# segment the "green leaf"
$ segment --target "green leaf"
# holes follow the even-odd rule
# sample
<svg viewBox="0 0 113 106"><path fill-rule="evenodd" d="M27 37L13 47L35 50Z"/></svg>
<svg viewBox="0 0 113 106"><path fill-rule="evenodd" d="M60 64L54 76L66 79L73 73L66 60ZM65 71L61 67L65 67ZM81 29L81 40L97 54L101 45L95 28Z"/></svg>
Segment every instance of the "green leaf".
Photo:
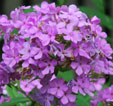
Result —
<svg viewBox="0 0 113 106"><path fill-rule="evenodd" d="M108 43L112 44L113 40L113 38L109 37L108 37L105 39L109 42Z"/></svg>
<svg viewBox="0 0 113 106"><path fill-rule="evenodd" d="M12 34L18 34L18 29L14 29L11 33Z"/></svg>
<svg viewBox="0 0 113 106"><path fill-rule="evenodd" d="M8 93L11 98L18 97L24 97L22 94L17 91L15 87L11 86L12 87L7 86L6 88Z"/></svg>
<svg viewBox="0 0 113 106"><path fill-rule="evenodd" d="M8 93L11 98L20 97L24 97L22 94L17 91L15 87L11 86L12 87L6 86L7 91ZM20 103L15 106L26 106L26 104L22 104Z"/></svg>
<svg viewBox="0 0 113 106"><path fill-rule="evenodd" d="M61 6L63 5L68 1L66 0L58 0L58 4Z"/></svg>
<svg viewBox="0 0 113 106"><path fill-rule="evenodd" d="M90 103L90 96L86 95L86 96L81 95L83 94L78 94L77 96L76 94L77 101L76 99L77 106L91 106Z"/></svg>
<svg viewBox="0 0 113 106"><path fill-rule="evenodd" d="M7 91L8 93L11 98L15 97L15 96L14 92L12 88L8 86L6 86Z"/></svg>
<svg viewBox="0 0 113 106"><path fill-rule="evenodd" d="M102 102L99 102L98 106L103 106Z"/></svg>
<svg viewBox="0 0 113 106"><path fill-rule="evenodd" d="M34 10L32 7L28 9L24 9L23 12L26 13L33 12Z"/></svg>
<svg viewBox="0 0 113 106"><path fill-rule="evenodd" d="M71 81L74 76L74 73L73 75L74 71L70 69L70 70L63 72L59 71L57 77L58 78L62 78L66 81L69 82L67 81Z"/></svg>
<svg viewBox="0 0 113 106"><path fill-rule="evenodd" d="M18 104L19 103L24 103L29 101L29 99L28 98L20 97L15 97L17 98L12 98L9 102L0 104L0 106L14 106ZM26 104L26 106L27 106L27 105Z"/></svg>
<svg viewBox="0 0 113 106"><path fill-rule="evenodd" d="M27 106L43 106L39 104L40 103L33 102Z"/></svg>
<svg viewBox="0 0 113 106"><path fill-rule="evenodd" d="M30 38L25 38L26 41L30 40Z"/></svg>
<svg viewBox="0 0 113 106"><path fill-rule="evenodd" d="M104 13L104 0L92 0L92 1L96 6L99 11Z"/></svg>
<svg viewBox="0 0 113 106"><path fill-rule="evenodd" d="M1 42L3 39L3 35L0 39Z"/></svg>
<svg viewBox="0 0 113 106"><path fill-rule="evenodd" d="M110 17L102 13L91 8L82 6L81 8L80 6L80 10L85 13L90 17L96 16L95 15L101 19L101 24L102 24L108 28L112 30L113 30L113 18Z"/></svg>

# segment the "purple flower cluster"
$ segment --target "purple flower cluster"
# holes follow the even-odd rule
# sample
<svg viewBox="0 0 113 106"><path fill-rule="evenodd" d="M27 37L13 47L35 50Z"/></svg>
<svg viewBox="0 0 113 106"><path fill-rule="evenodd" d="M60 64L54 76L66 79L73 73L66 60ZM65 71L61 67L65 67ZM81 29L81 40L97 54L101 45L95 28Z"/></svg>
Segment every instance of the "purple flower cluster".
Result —
<svg viewBox="0 0 113 106"><path fill-rule="evenodd" d="M106 41L107 33L103 32L101 26L99 25L100 19L95 16L89 20L87 15L80 11L75 5L71 5L68 7L65 5L56 8L55 3L48 4L47 2L42 2L40 7L36 5L32 7L28 6L28 7L23 6L18 9L17 8L13 11L12 11L10 15L10 19L5 15L0 16L0 36L3 36L5 42L3 46L3 54L2 56L4 64L9 66L10 68L16 70L6 71L10 70L0 65L0 85L4 84L8 84L11 77L10 74L12 71L16 73L20 73L21 77L20 84L20 88L36 102L43 106L49 106L54 105L57 101L58 106L76 106L75 102L76 100L76 94L80 93L85 96L87 94L94 98L94 91L99 91L102 87L105 81L103 77L104 74L113 75L113 63L111 62L113 50L110 46ZM61 78L59 80L58 75L59 71L63 72L63 68L71 69L74 73L74 76L70 82L66 82L65 80ZM103 96L103 99L105 100L102 92L100 91L97 96L102 99L101 96ZM26 13L24 11L29 9L32 8L34 11ZM112 96L108 97L106 101L111 100ZM99 74L102 77L95 77ZM111 88L107 89L110 93ZM15 74L17 79L18 74Z"/></svg>
<svg viewBox="0 0 113 106"><path fill-rule="evenodd" d="M4 85L8 84L10 82L14 81L15 79L19 79L20 77L21 76L17 73L19 72L17 72L13 69L9 67L9 66L4 63L1 62L0 65L0 94L4 93L3 92Z"/></svg>
<svg viewBox="0 0 113 106"><path fill-rule="evenodd" d="M103 102L105 106L106 105L107 105L108 102L110 106L110 102L111 104L113 101L113 86L112 86L108 88L106 88L104 89L99 91L97 94L97 96L93 97L95 99L91 101L92 106L98 106L96 105L100 102Z"/></svg>

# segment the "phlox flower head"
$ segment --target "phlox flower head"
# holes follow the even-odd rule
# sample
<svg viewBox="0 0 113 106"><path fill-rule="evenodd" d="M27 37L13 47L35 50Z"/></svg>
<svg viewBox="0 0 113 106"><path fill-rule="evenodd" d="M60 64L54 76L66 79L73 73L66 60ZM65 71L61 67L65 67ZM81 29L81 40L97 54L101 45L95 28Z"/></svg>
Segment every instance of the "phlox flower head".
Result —
<svg viewBox="0 0 113 106"><path fill-rule="evenodd" d="M40 6L36 5L32 6L22 6L16 9L10 13L10 19L5 15L0 15L0 37L3 37L4 41L2 57L2 62L0 62L0 94L3 94L3 86L9 84L9 85L14 83L11 82L15 81L14 84L18 80L20 81L20 88L24 91L23 95L29 97L34 101L39 104L43 106L49 106L53 105L64 106L76 106L76 102L77 94L88 95L95 100L90 101L93 106L97 106L100 101L111 102L113 101L113 87L106 88L101 91L103 85L105 82L104 75L113 75L113 62L111 61L112 57L113 51L110 45L106 42L107 33L103 32L102 28L99 24L101 20L96 16L95 16L90 19L88 17L85 13L81 12L77 6L73 4L69 6L64 5L60 7L55 5L55 3L50 3L43 1ZM70 76L65 78L64 74L69 72L72 72L72 77L70 80ZM4 97L0 97L0 103L5 101ZM29 10L30 8L31 12L25 12ZM98 91L97 95L94 94Z"/></svg>

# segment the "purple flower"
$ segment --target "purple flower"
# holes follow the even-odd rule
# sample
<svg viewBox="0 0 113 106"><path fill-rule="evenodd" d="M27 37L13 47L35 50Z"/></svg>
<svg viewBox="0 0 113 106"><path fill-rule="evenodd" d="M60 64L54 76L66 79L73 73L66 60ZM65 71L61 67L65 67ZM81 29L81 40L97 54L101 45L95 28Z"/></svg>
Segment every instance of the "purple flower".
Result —
<svg viewBox="0 0 113 106"><path fill-rule="evenodd" d="M16 71L5 64L4 63L0 63L0 85L3 84L8 84L10 80L11 76L12 78L11 74L12 74Z"/></svg>
<svg viewBox="0 0 113 106"><path fill-rule="evenodd" d="M35 56L37 54L38 50L39 49L35 47L31 47L29 43L27 42L24 43L24 48L19 51L19 52L22 56L21 57L22 61L23 59L24 61L22 65L24 67L28 67L30 63L31 64L35 64L35 62L33 58L33 56Z"/></svg>
<svg viewBox="0 0 113 106"><path fill-rule="evenodd" d="M0 69L0 85L3 84L8 84L9 82L9 74L6 70Z"/></svg>
<svg viewBox="0 0 113 106"><path fill-rule="evenodd" d="M52 106L50 105L54 104L54 96L51 95L46 93L44 94L43 95L40 91L36 91L36 89L34 90L35 92L35 94L33 94L32 93L31 98L41 105L46 106Z"/></svg>
<svg viewBox="0 0 113 106"><path fill-rule="evenodd" d="M39 67L42 68L43 68L42 73L44 75L49 74L49 72L52 73L54 73L54 70L57 63L56 60L51 60L53 61L48 60L47 62L43 62L39 63Z"/></svg>
<svg viewBox="0 0 113 106"><path fill-rule="evenodd" d="M61 58L61 61L64 61L66 57L70 58L73 57L73 52L71 47L70 47L66 49L65 50L65 46L63 45L59 45L57 49L58 49L58 53L55 54Z"/></svg>
<svg viewBox="0 0 113 106"><path fill-rule="evenodd" d="M92 82L90 82L90 79L86 77L84 76L85 75L78 77L76 81L74 80L72 80L73 86L72 85L72 90L74 93L78 93L79 92L83 95L84 95L85 97L86 93L91 96L94 96L93 91L95 91L95 88Z"/></svg>
<svg viewBox="0 0 113 106"><path fill-rule="evenodd" d="M97 94L98 95L94 98L95 99L91 101L92 106L96 106L99 102L110 103L108 102L113 102L113 86L112 86L110 87L109 87L99 91Z"/></svg>
<svg viewBox="0 0 113 106"><path fill-rule="evenodd" d="M85 96L85 92L83 90L84 87L82 79L78 78L77 81L73 80L72 81L74 85L72 88L72 92L76 93L80 92L81 94Z"/></svg>
<svg viewBox="0 0 113 106"><path fill-rule="evenodd" d="M84 74L88 74L90 70L91 69L89 63L88 65L86 61L88 60L82 59L81 58L76 61L78 62L73 62L71 63L71 67L74 69L77 74L77 75L81 76L80 75L84 73Z"/></svg>
<svg viewBox="0 0 113 106"><path fill-rule="evenodd" d="M112 48L109 46L111 45L106 43L108 42L104 39L97 38L95 42L95 45L99 51L101 53L108 58L112 59L111 55L113 52Z"/></svg>
<svg viewBox="0 0 113 106"><path fill-rule="evenodd" d="M105 68L104 69L105 66L104 61L103 61L96 59L92 61L91 64L91 68L97 73L104 72Z"/></svg>
<svg viewBox="0 0 113 106"><path fill-rule="evenodd" d="M67 90L69 88L64 84L64 80L62 79L55 79L51 81L49 91L48 89L48 93L49 93L57 97L57 98L61 98Z"/></svg>
<svg viewBox="0 0 113 106"><path fill-rule="evenodd" d="M10 25L10 21L9 21L7 16L6 15L2 15L1 17L0 15L0 25L5 26L6 26Z"/></svg>
<svg viewBox="0 0 113 106"><path fill-rule="evenodd" d="M80 42L82 39L82 34L78 31L73 31L73 26L71 25L67 25L67 29L65 30L68 32L65 32L66 36L64 36L64 39L70 41L70 40L75 43Z"/></svg>
<svg viewBox="0 0 113 106"><path fill-rule="evenodd" d="M46 24L42 27L43 29L46 33L47 34L41 33L40 33L38 37L42 43L43 46L47 46L47 45L51 43L49 42L55 42L55 36L57 33L56 23L54 26L54 23L50 23L48 24L46 26Z"/></svg>
<svg viewBox="0 0 113 106"><path fill-rule="evenodd" d="M19 53L19 49L21 49L21 44L20 46L19 42L17 42L11 41L9 45L4 45L3 48L3 52L4 52L2 56L2 57L4 61L4 63L5 63L11 67L12 67L18 63L19 63L19 62L21 59Z"/></svg>
<svg viewBox="0 0 113 106"><path fill-rule="evenodd" d="M77 45L73 45L75 49L74 51L74 55L75 57L80 56L82 56L88 59L90 59L90 57L88 53L86 53L88 52L84 50L80 45L81 43Z"/></svg>
<svg viewBox="0 0 113 106"><path fill-rule="evenodd" d="M103 78L98 79L95 83L94 81L93 84L96 90L99 91L102 89L102 85L105 83L105 79Z"/></svg>
<svg viewBox="0 0 113 106"><path fill-rule="evenodd" d="M31 82L37 89L41 89L42 87L41 82L40 84L40 79L36 79Z"/></svg>
<svg viewBox="0 0 113 106"><path fill-rule="evenodd" d="M9 18L5 15L1 15L0 18L0 30L1 28L0 35L0 39L2 35L3 36L4 35L4 39L6 45L7 41L7 39L8 41L10 37L9 36L12 30L13 30L10 20L7 19ZM5 34L3 34L3 33L4 33Z"/></svg>
<svg viewBox="0 0 113 106"><path fill-rule="evenodd" d="M32 90L33 88L34 90L35 86L34 84L29 81L31 80L21 80L20 83L20 88L25 92L27 93L25 94L29 94Z"/></svg>
<svg viewBox="0 0 113 106"><path fill-rule="evenodd" d="M40 83L43 85L41 89L40 90L41 93L45 93L49 91L48 90L50 86L49 83L50 85L50 80L52 79L52 75L51 74L47 74L43 79L42 78Z"/></svg>
<svg viewBox="0 0 113 106"><path fill-rule="evenodd" d="M4 103L5 102L9 102L10 101L10 97L6 97L2 96L0 98L0 104Z"/></svg>
<svg viewBox="0 0 113 106"><path fill-rule="evenodd" d="M102 27L99 25L100 19L95 16L89 20L87 15L79 10L76 5L72 5L68 6L64 5L60 7L56 7L54 2L50 4L46 2L42 2L40 8L38 5L32 6L34 7L28 6L27 7L23 6L18 9L17 8L13 11L12 11L10 15L10 19L5 15L0 16L0 37L4 36L3 37L5 42L3 46L3 54L2 56L3 60L0 64L0 93L3 94L3 86L9 84L17 79L20 80L20 88L28 94L32 99L38 103L43 106L54 106L58 105L63 106L76 106L75 101L76 97L72 93L78 94L79 92L83 95L87 94L95 100L91 100L91 105L96 106L100 101L107 102L113 102L113 87L111 87L101 90L103 83L104 85L104 80L96 77L101 77L105 75L113 75L113 62L111 61L112 57L113 51L109 44L108 44L106 40L107 34L102 31ZM71 68L75 71L74 75L73 80L69 82L65 82L64 79L59 79L59 71L65 72L66 71L70 71ZM26 13L27 9L33 10L31 12ZM94 91L98 92L96 96L94 96ZM55 104L56 100L58 101L58 104ZM60 78L61 77L65 78L61 74ZM97 74L97 76L94 75Z"/></svg>
<svg viewBox="0 0 113 106"><path fill-rule="evenodd" d="M18 73L13 69L9 67L9 66L2 62L0 64L0 94L3 94L4 89L4 85L8 84L16 79L19 79L20 77L19 73Z"/></svg>
<svg viewBox="0 0 113 106"><path fill-rule="evenodd" d="M95 24L99 24L100 23L100 19L97 17L95 16L91 18L91 23Z"/></svg>
<svg viewBox="0 0 113 106"><path fill-rule="evenodd" d="M46 2L42 2L41 5L41 9L40 7L36 5L33 7L37 12L41 12L46 14L47 13L49 12L49 4Z"/></svg>
<svg viewBox="0 0 113 106"><path fill-rule="evenodd" d="M91 29L93 32L95 36L99 36L103 38L106 38L107 36L108 35L104 32L102 32L102 29L100 25L96 25L93 21L92 23L94 24L91 25ZM95 21L97 21L96 19Z"/></svg>
<svg viewBox="0 0 113 106"><path fill-rule="evenodd" d="M71 91L69 90L67 90L64 94L62 98L61 99L61 103L64 105L75 101L76 99L75 95L71 94Z"/></svg>

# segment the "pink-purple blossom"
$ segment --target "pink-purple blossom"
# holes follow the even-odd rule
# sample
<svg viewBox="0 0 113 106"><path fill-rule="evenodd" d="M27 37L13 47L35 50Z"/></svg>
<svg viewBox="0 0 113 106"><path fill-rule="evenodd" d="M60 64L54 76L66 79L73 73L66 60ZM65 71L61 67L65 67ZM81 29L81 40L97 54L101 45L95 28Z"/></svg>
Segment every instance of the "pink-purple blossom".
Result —
<svg viewBox="0 0 113 106"><path fill-rule="evenodd" d="M0 94L3 95L3 87L8 84L15 87L16 86L12 84L17 84L18 79L20 83L20 90L24 91L23 95L32 99L32 101L38 103L43 106L77 106L75 102L77 94L80 93L84 96L87 94L92 98L91 103L92 106L97 106L98 103L102 101L106 103L113 102L113 86L101 90L105 81L104 75L113 75L113 66L112 57L113 51L110 45L106 42L107 33L103 32L102 28L99 24L101 20L96 16L95 16L90 19L88 17L85 13L81 12L77 6L73 4L69 6L64 5L60 7L55 5L55 3L49 3L45 1L41 3L41 6L36 5L32 7L30 6L23 6L15 9L10 15L10 19L5 15L0 15L0 37L3 37L4 41L2 58L2 62L0 62ZM9 95L5 95L0 97L0 103L7 101L9 101ZM72 77L69 81L64 76L65 72L72 72ZM25 13L24 10L28 9L32 9L32 12ZM97 92L97 95L94 93Z"/></svg>

